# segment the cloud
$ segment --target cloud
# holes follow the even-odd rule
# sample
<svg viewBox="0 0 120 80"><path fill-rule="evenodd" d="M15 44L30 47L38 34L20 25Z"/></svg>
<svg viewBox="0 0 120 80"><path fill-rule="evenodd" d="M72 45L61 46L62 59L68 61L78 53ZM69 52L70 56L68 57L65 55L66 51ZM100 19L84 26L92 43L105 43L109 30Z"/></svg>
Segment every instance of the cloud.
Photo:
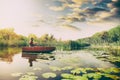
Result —
<svg viewBox="0 0 120 80"><path fill-rule="evenodd" d="M101 19L104 19L112 16L113 15L109 12L105 11L100 11L102 12L97 12L95 16Z"/></svg>
<svg viewBox="0 0 120 80"><path fill-rule="evenodd" d="M68 30L76 31L80 31L80 29L75 26L68 24L62 24L61 27Z"/></svg>
<svg viewBox="0 0 120 80"><path fill-rule="evenodd" d="M116 9L115 14L116 12L116 15L120 16L120 0L111 0L114 2L113 5Z"/></svg>
<svg viewBox="0 0 120 80"><path fill-rule="evenodd" d="M63 11L65 8L65 6L58 7L54 6L53 6L48 9L50 9L54 11Z"/></svg>
<svg viewBox="0 0 120 80"><path fill-rule="evenodd" d="M61 1L57 1L58 4L59 2L59 7L58 5L56 6L50 6L49 9L55 11L62 11L66 9L67 5L66 6L65 2Z"/></svg>
<svg viewBox="0 0 120 80"><path fill-rule="evenodd" d="M90 0L71 0L76 4L82 5L84 3L88 2Z"/></svg>
<svg viewBox="0 0 120 80"><path fill-rule="evenodd" d="M61 19L68 23L69 22L74 22L78 21L76 22L85 21L97 21L95 20L99 21L106 20L111 20L111 18L118 19L120 18L120 0L66 0L62 1L64 0L58 0L62 2L61 3L62 5L58 7L57 6L53 8L52 9L56 11L62 11L66 9L67 8L72 11L65 13L67 14L63 16L59 19Z"/></svg>

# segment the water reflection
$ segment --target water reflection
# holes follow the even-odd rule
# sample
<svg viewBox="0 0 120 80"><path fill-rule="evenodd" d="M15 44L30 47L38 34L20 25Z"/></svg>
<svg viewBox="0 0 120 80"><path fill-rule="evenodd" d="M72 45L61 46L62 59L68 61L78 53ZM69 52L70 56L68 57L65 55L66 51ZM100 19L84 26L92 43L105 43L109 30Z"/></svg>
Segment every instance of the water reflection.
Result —
<svg viewBox="0 0 120 80"><path fill-rule="evenodd" d="M13 57L14 55L19 53L21 50L20 48L0 48L0 60L3 61L10 63L13 62Z"/></svg>
<svg viewBox="0 0 120 80"><path fill-rule="evenodd" d="M0 73L0 80L20 80L19 77L14 77L10 75L13 73L23 73L23 75L26 75L27 72L33 72L40 78L37 80L52 80L54 79L44 79L42 76L43 73L49 72L57 69L60 70L56 67L60 67L61 71L58 72L56 71L57 74L60 75L59 73L63 73L65 72L61 70L67 68L65 67L82 68L92 68L96 70L96 68L105 68L117 67L112 64L108 62L99 60L94 56L93 57L92 52L84 51L58 51L51 53L43 53L45 54L37 53L24 53L18 52L22 49L21 48L17 49L18 48L13 48L11 49L5 49L1 51L0 52L0 61L1 59L0 64L0 71L3 73ZM12 60L10 65L9 63L5 63L10 61L3 60L9 58ZM58 78L54 80L60 80L58 75ZM41 72L40 70L41 68Z"/></svg>
<svg viewBox="0 0 120 80"><path fill-rule="evenodd" d="M32 54L26 53L22 53L22 57L28 59L29 65L31 68L33 65L33 61L36 61L37 57L38 54Z"/></svg>
<svg viewBox="0 0 120 80"><path fill-rule="evenodd" d="M37 61L37 59L42 60L40 61L45 60L55 60L55 58L52 53L43 53L45 54L39 53L34 53L22 52L22 57L26 59L28 59L29 66L32 67L33 65L33 61Z"/></svg>

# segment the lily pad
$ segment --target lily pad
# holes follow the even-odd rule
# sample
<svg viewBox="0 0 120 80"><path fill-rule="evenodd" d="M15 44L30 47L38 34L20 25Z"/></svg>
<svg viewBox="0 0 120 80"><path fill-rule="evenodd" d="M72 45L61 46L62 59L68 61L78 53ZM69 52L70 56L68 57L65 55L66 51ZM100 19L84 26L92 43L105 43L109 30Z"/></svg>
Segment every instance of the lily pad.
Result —
<svg viewBox="0 0 120 80"><path fill-rule="evenodd" d="M80 74L80 70L72 70L71 73L75 75L76 74Z"/></svg>
<svg viewBox="0 0 120 80"><path fill-rule="evenodd" d="M73 70L70 72L74 74L87 73L85 68L77 68Z"/></svg>
<svg viewBox="0 0 120 80"><path fill-rule="evenodd" d="M18 77L22 75L24 73L12 73L11 75L14 77Z"/></svg>
<svg viewBox="0 0 120 80"><path fill-rule="evenodd" d="M120 69L118 68L110 68L111 72L116 73L120 73Z"/></svg>
<svg viewBox="0 0 120 80"><path fill-rule="evenodd" d="M27 75L31 75L29 76L34 75L36 74L33 72L27 72Z"/></svg>
<svg viewBox="0 0 120 80"><path fill-rule="evenodd" d="M88 78L84 76L76 76L72 79L75 80L88 80Z"/></svg>
<svg viewBox="0 0 120 80"><path fill-rule="evenodd" d="M47 72L49 73L44 73L41 75L45 78L55 78L56 76L56 74L55 73Z"/></svg>
<svg viewBox="0 0 120 80"><path fill-rule="evenodd" d="M62 77L66 79L73 79L74 77L74 75L67 73L62 73L61 76Z"/></svg>
<svg viewBox="0 0 120 80"><path fill-rule="evenodd" d="M99 79L103 76L102 75L101 73L87 73L89 74L85 74L82 76L90 78Z"/></svg>
<svg viewBox="0 0 120 80"><path fill-rule="evenodd" d="M117 76L117 75L105 74L103 75L106 77L108 77L114 80L119 80L120 78L120 77Z"/></svg>
<svg viewBox="0 0 120 80"><path fill-rule="evenodd" d="M98 68L99 71L110 74L111 73L120 73L120 69L118 68L113 68L115 67L111 68Z"/></svg>
<svg viewBox="0 0 120 80"><path fill-rule="evenodd" d="M24 75L18 80L37 80L38 77L34 75L35 76L28 75Z"/></svg>
<svg viewBox="0 0 120 80"><path fill-rule="evenodd" d="M43 70L41 68L37 67L32 69L36 71L39 70Z"/></svg>
<svg viewBox="0 0 120 80"><path fill-rule="evenodd" d="M70 79L60 79L63 80L72 80Z"/></svg>
<svg viewBox="0 0 120 80"><path fill-rule="evenodd" d="M61 71L61 68L53 66L49 67L52 71Z"/></svg>
<svg viewBox="0 0 120 80"><path fill-rule="evenodd" d="M74 68L71 66L65 66L67 67L63 67L62 70L69 70Z"/></svg>

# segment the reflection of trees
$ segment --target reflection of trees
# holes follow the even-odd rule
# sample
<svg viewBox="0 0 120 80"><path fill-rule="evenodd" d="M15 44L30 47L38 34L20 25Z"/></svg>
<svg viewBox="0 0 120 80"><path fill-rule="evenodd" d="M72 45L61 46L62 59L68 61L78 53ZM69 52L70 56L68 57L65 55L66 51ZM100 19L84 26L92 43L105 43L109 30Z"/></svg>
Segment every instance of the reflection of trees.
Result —
<svg viewBox="0 0 120 80"><path fill-rule="evenodd" d="M12 55L5 55L7 56L2 56L1 60L7 62L11 63L13 61L12 57L14 56ZM0 55L0 57L1 57L1 56Z"/></svg>
<svg viewBox="0 0 120 80"><path fill-rule="evenodd" d="M19 48L2 48L4 49L0 49L0 60L11 63L13 61L13 57L15 53L16 54L21 51L20 50Z"/></svg>
<svg viewBox="0 0 120 80"><path fill-rule="evenodd" d="M36 59L45 60L55 60L55 56L51 53L52 54L43 53L45 54L33 53L27 53L23 52L22 55L22 57L28 59L29 65L31 68L33 65L33 61L36 61Z"/></svg>
<svg viewBox="0 0 120 80"><path fill-rule="evenodd" d="M33 61L36 61L37 57L37 54L32 54L26 53L22 53L22 57L26 58L27 60L28 58L29 66L32 67L33 65Z"/></svg>

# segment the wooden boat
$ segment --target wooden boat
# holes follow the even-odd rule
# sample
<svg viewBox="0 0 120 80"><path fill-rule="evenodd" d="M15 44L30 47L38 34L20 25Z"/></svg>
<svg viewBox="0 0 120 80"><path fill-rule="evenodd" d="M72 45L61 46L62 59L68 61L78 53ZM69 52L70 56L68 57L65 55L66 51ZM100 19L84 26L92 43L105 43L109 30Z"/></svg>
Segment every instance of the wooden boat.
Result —
<svg viewBox="0 0 120 80"><path fill-rule="evenodd" d="M49 53L55 50L56 48L55 47L51 47L41 46L35 46L31 47L24 47L22 48L22 52L34 52L45 53Z"/></svg>

